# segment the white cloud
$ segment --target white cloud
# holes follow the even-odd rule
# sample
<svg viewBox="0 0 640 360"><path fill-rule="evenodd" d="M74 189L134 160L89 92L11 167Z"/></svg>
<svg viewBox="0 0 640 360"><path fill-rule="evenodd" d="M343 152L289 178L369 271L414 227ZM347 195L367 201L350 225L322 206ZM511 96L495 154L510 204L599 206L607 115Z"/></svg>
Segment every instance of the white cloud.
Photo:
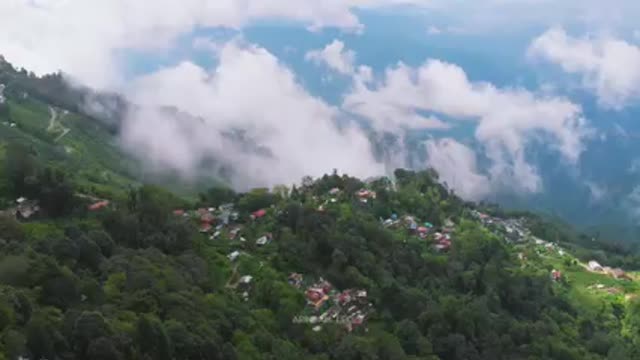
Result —
<svg viewBox="0 0 640 360"><path fill-rule="evenodd" d="M204 157L213 155L234 167L237 172L232 181L236 187L243 188L294 182L306 175L318 176L336 169L361 177L384 174L384 166L374 160L369 141L359 129L343 124L340 130L335 122L341 115L339 110L308 94L295 80L294 74L265 49L232 41L224 46L219 53L219 66L210 72L188 62L161 71L139 80L128 95L143 108L135 111L125 123L122 142L135 153L150 157L150 162L164 168L169 167L185 173L195 173ZM243 150L240 146L225 139L219 132L239 128L258 146L270 150L271 156L262 156ZM159 105L174 106L202 118L198 121L185 122L178 117L154 110Z"/></svg>
<svg viewBox="0 0 640 360"><path fill-rule="evenodd" d="M359 8L371 8L404 5L426 6L427 1L417 0L330 0L301 2L297 0L157 0L152 3L142 0L41 0L37 2L20 0L2 0L0 4L0 49L7 60L39 74L61 70L93 86L100 87L118 85L122 82L118 51L125 49L148 50L165 49L178 36L189 32L198 27L225 27L239 29L254 21L262 19L283 19L302 23L314 28L335 27L347 30L362 30L363 26L352 10Z"/></svg>
<svg viewBox="0 0 640 360"><path fill-rule="evenodd" d="M446 182L450 187L454 189L459 196L469 200L481 200L491 192L491 184L489 178L485 175L480 174L478 167L475 153L469 148L453 139L447 138L438 140L429 140L426 142L427 152L427 164L437 170L442 181Z"/></svg>
<svg viewBox="0 0 640 360"><path fill-rule="evenodd" d="M637 220L640 216L640 186L635 186L632 190L627 196L624 200L624 204L629 211L631 216Z"/></svg>
<svg viewBox="0 0 640 360"><path fill-rule="evenodd" d="M428 28L427 33L430 35L437 35L442 34L443 31L438 27L434 25L433 25Z"/></svg>
<svg viewBox="0 0 640 360"><path fill-rule="evenodd" d="M456 26L448 26L440 27L432 25L427 28L427 34L433 36L441 35L446 34L463 35L472 34L473 32L466 30L462 27Z"/></svg>
<svg viewBox="0 0 640 360"><path fill-rule="evenodd" d="M591 198L591 200L595 202L599 202L606 198L608 196L608 192L606 188L602 186L590 181L586 181L585 184L589 190Z"/></svg>
<svg viewBox="0 0 640 360"><path fill-rule="evenodd" d="M353 50L345 49L345 46L343 42L335 39L333 42L327 45L324 49L308 51L305 57L308 61L311 61L317 64L322 64L342 74L348 75L354 73L354 66L356 55Z"/></svg>
<svg viewBox="0 0 640 360"><path fill-rule="evenodd" d="M373 77L373 72L370 66L356 66L356 54L353 50L347 49L342 41L336 39L322 49L311 50L305 54L305 59L319 65L323 65L340 74L352 77L356 81L362 83L369 83ZM322 79L325 82L329 82L334 78L328 75Z"/></svg>
<svg viewBox="0 0 640 360"><path fill-rule="evenodd" d="M405 127L416 128L428 128L439 124L430 123L424 113L438 113L459 121L469 121L477 124L475 136L492 162L490 170L492 181L502 183L518 190L532 192L541 190L541 182L536 169L526 161L526 146L535 141L542 141L558 151L570 164L577 160L583 149L582 141L588 132L579 106L563 98L537 95L524 89L498 88L489 83L470 82L463 69L455 65L436 60L429 60L416 69L400 63L397 67L387 69L382 79L376 80L372 86L357 83L352 92L346 95L343 106L348 111L371 119L374 125L381 129Z"/></svg>
<svg viewBox="0 0 640 360"><path fill-rule="evenodd" d="M539 58L558 65L567 73L580 76L584 86L594 92L598 97L601 105L616 109L620 109L630 102L640 100L640 47L609 36L591 37L583 37L579 38L570 36L562 28L552 28L534 40L529 49L529 55L534 58Z"/></svg>
<svg viewBox="0 0 640 360"><path fill-rule="evenodd" d="M626 170L630 173L635 174L639 174L640 172L640 158L636 158L631 161L631 162L628 169Z"/></svg>

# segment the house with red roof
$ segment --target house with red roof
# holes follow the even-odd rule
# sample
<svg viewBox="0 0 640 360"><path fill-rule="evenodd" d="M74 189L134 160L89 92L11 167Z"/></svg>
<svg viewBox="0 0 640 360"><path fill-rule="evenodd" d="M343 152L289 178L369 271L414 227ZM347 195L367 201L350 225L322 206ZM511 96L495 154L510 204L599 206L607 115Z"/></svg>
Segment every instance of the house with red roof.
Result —
<svg viewBox="0 0 640 360"><path fill-rule="evenodd" d="M251 217L253 220L261 218L265 216L267 212L266 211L265 209L261 209L256 211L251 214Z"/></svg>
<svg viewBox="0 0 640 360"><path fill-rule="evenodd" d="M215 218L216 217L212 214L207 212L207 213L201 215L200 217L200 221L204 223L210 223L214 222Z"/></svg>
<svg viewBox="0 0 640 360"><path fill-rule="evenodd" d="M211 231L213 227L212 226L210 223L204 222L200 224L200 232L202 233L206 233Z"/></svg>
<svg viewBox="0 0 640 360"><path fill-rule="evenodd" d="M110 203L108 200L103 200L90 205L89 205L88 209L91 211L95 211L108 207Z"/></svg>

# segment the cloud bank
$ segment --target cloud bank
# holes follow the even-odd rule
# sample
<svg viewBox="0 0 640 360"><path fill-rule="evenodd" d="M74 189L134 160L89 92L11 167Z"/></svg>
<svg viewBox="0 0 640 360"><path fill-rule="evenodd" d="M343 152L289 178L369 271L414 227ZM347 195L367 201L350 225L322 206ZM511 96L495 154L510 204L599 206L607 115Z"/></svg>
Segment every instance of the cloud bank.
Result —
<svg viewBox="0 0 640 360"><path fill-rule="evenodd" d="M341 115L339 110L308 94L296 81L294 74L265 49L235 40L226 44L219 53L219 65L210 71L188 62L158 72L138 80L128 94L131 99L142 107L131 114L123 129L123 142L128 148L149 158L159 167L167 167L186 173L195 173L203 160L210 155L232 166L236 172L232 178L234 185L241 188L288 183L299 180L306 175L319 176L335 169L362 177L384 174L384 166L373 158L371 144L360 130L347 122L337 123ZM249 142L268 151L267 155L245 150L235 141L231 141L222 133L239 130ZM156 110L161 106L170 106L187 110L201 120L187 123L178 116Z"/></svg>
<svg viewBox="0 0 640 360"><path fill-rule="evenodd" d="M429 2L425 0L330 0L316 1L280 0L156 0L151 4L145 0L2 0L0 4L0 49L7 60L39 74L61 71L72 75L81 82L94 87L104 88L122 84L123 57L122 52L131 49L138 51L156 51L166 49L181 35L187 34L197 28L218 27L240 29L258 20L276 19L301 23L313 29L333 27L351 31L362 31L363 26L353 10L407 5L424 6Z"/></svg>
<svg viewBox="0 0 640 360"><path fill-rule="evenodd" d="M608 36L592 37L573 37L569 35L561 28L552 28L534 40L530 46L529 53L531 57L541 59L557 65L565 72L579 76L584 87L593 92L598 98L601 105L619 110L629 103L640 99L640 47L619 39Z"/></svg>
<svg viewBox="0 0 640 360"><path fill-rule="evenodd" d="M123 143L135 153L144 154L158 167L167 167L188 174L196 173L203 160L213 157L234 168L233 183L241 188L294 182L306 175L319 176L334 169L363 177L385 174L395 167L406 167L409 156L402 139L408 130L428 130L435 134L454 126L474 126L477 146L473 149L451 138L426 140L426 161L421 167L431 166L442 173L442 178L463 197L478 200L499 189L526 192L540 192L542 185L538 170L527 159L527 150L533 143L543 143L555 149L569 163L575 163L582 151L583 139L589 134L579 106L563 98L536 94L523 89L499 88L489 83L470 81L462 68L439 60L428 60L416 69L400 63L375 77L368 66L356 64L356 54L337 39L321 49L309 51L305 58L353 79L341 106L333 106L311 95L298 83L295 74L266 49L235 39L221 46L217 54L219 64L208 71L188 61L139 79L126 95L145 110L135 110L125 124ZM374 158L370 134L357 125L356 119L365 119L379 141L385 141L384 133L401 140L388 143L381 158ZM201 121L184 122L179 116L155 110L162 106L185 109ZM235 130L262 152L250 151L223 135ZM478 164L476 151L480 151L489 159L489 166L482 169ZM448 120L439 120L438 115L445 116Z"/></svg>
<svg viewBox="0 0 640 360"><path fill-rule="evenodd" d="M569 164L575 163L583 150L583 140L589 133L580 107L565 98L539 95L523 89L511 88L498 88L488 82L470 82L464 70L456 65L437 60L427 60L423 65L413 68L403 64L387 69L382 77L375 80L372 86L357 82L352 91L345 96L343 107L349 111L370 119L374 125L383 129L394 128L416 128L439 129L453 124L434 119L432 113L447 115L456 124L474 125L476 139L491 162L489 172L492 182L520 191L531 192L541 191L541 181L537 171L527 160L526 151L529 145L539 141L557 150ZM462 145L452 145L454 140L449 139L446 143L430 143L432 151L445 147L461 153ZM476 173L475 161L459 161L467 166L466 173ZM432 164L438 171L447 172L444 161L436 161ZM460 185L460 180L451 182ZM468 158L469 154L465 152L464 157Z"/></svg>

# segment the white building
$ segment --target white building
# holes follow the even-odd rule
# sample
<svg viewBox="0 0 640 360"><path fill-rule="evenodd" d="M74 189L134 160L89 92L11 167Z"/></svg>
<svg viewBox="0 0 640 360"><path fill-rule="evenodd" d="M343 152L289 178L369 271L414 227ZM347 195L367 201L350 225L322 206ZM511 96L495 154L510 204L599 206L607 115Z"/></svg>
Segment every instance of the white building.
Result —
<svg viewBox="0 0 640 360"><path fill-rule="evenodd" d="M234 251L227 256L229 260L233 262L240 256L240 252L238 251Z"/></svg>
<svg viewBox="0 0 640 360"><path fill-rule="evenodd" d="M594 271L603 271L603 267L597 262L592 260L588 262L588 266L589 270Z"/></svg>
<svg viewBox="0 0 640 360"><path fill-rule="evenodd" d="M5 86L4 84L0 84L0 104L4 104L5 100L4 94Z"/></svg>
<svg viewBox="0 0 640 360"><path fill-rule="evenodd" d="M256 245L261 246L263 246L269 243L270 241L269 237L266 235L261 237L256 241Z"/></svg>

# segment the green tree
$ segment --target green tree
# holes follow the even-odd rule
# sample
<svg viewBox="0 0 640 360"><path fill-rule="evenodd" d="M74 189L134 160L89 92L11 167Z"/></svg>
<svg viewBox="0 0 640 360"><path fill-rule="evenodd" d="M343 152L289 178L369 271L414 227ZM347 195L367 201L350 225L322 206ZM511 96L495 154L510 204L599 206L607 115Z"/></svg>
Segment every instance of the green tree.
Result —
<svg viewBox="0 0 640 360"><path fill-rule="evenodd" d="M89 357L89 347L93 342L94 348L98 346L105 346L104 341L101 341L96 344L95 342L109 335L109 330L105 320L100 312L82 312L76 319L74 323L72 332L73 346L76 353L80 355L81 358L93 359L94 357Z"/></svg>
<svg viewBox="0 0 640 360"><path fill-rule="evenodd" d="M75 204L74 193L74 188L66 173L63 170L47 167L37 176L37 186L36 197L40 202L41 207L52 217L58 217L69 214L72 211Z"/></svg>
<svg viewBox="0 0 640 360"><path fill-rule="evenodd" d="M270 207L273 204L277 203L278 196L269 192L269 189L263 188L254 189L247 193L242 196L238 203L239 210L240 209L247 212L251 212Z"/></svg>
<svg viewBox="0 0 640 360"><path fill-rule="evenodd" d="M108 233L102 230L92 230L87 234L88 238L92 241L99 247L101 252L104 257L111 257L115 249L115 243L111 237Z"/></svg>
<svg viewBox="0 0 640 360"><path fill-rule="evenodd" d="M15 241L22 242L25 238L24 230L18 221L16 221L13 217L5 215L0 215L0 238L9 241Z"/></svg>
<svg viewBox="0 0 640 360"><path fill-rule="evenodd" d="M15 286L26 286L29 284L29 280L31 268L31 263L27 257L19 255L11 255L0 258L0 283Z"/></svg>
<svg viewBox="0 0 640 360"><path fill-rule="evenodd" d="M18 142L10 142L6 148L5 161L5 168L4 173L8 180L9 188L13 196L30 196L35 195L36 188L33 183L38 172L39 165L36 160L35 151L26 145Z"/></svg>
<svg viewBox="0 0 640 360"><path fill-rule="evenodd" d="M55 343L54 336L55 332L47 321L41 316L36 316L28 324L26 330L26 345L33 359L52 359L56 358Z"/></svg>
<svg viewBox="0 0 640 360"><path fill-rule="evenodd" d="M143 315L138 320L136 327L136 343L139 347L141 353L149 356L153 359L163 359L170 360L173 356L173 350L171 341L164 328L163 324L157 319L151 316Z"/></svg>
<svg viewBox="0 0 640 360"><path fill-rule="evenodd" d="M206 191L206 193L200 193L200 202L202 206L211 206L216 207L226 203L231 203L235 201L237 196L235 192L231 189L224 187L214 187Z"/></svg>
<svg viewBox="0 0 640 360"><path fill-rule="evenodd" d="M91 341L87 350L87 359L96 360L118 360L123 358L121 353L118 350L113 342L109 338L105 337L101 337Z"/></svg>

